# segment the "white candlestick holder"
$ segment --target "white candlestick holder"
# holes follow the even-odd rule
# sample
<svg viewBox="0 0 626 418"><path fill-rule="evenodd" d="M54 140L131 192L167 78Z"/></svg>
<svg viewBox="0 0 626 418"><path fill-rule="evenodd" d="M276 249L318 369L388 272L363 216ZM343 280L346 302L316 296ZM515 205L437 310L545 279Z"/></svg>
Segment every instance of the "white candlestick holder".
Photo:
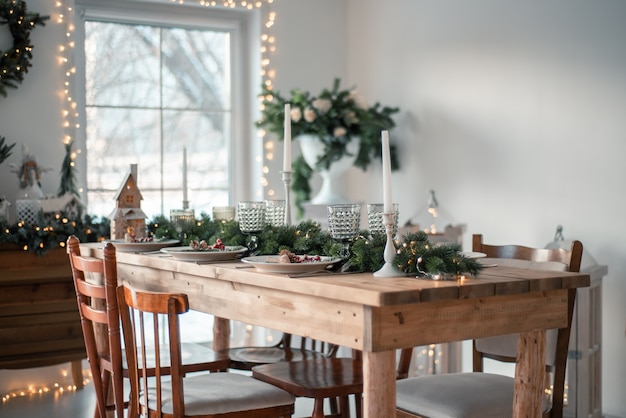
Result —
<svg viewBox="0 0 626 418"><path fill-rule="evenodd" d="M284 184L285 192L285 226L292 226L291 215L291 209L290 188L292 173L292 171L281 171L282 179Z"/></svg>
<svg viewBox="0 0 626 418"><path fill-rule="evenodd" d="M380 269L372 274L376 277L397 277L403 275L392 265L396 255L396 249L393 242L393 235L395 220L395 213L383 213L383 223L385 227L387 238L383 256L385 263L381 269Z"/></svg>

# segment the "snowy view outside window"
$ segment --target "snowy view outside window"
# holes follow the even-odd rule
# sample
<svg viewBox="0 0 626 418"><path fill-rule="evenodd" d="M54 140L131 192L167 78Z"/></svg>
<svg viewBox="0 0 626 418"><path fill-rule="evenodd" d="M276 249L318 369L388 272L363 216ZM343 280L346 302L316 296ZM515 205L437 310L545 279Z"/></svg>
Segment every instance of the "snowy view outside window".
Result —
<svg viewBox="0 0 626 418"><path fill-rule="evenodd" d="M188 188L190 208L209 213L209 206L228 204L231 181L229 168L231 135L231 101L230 34L223 31L162 27L93 21L85 21L86 126L87 178L89 214L108 217L115 206L114 197L132 163L138 163L138 184L143 196L141 206L149 219L160 214L168 215L171 209L181 208L183 199L182 184L183 147L187 148Z"/></svg>

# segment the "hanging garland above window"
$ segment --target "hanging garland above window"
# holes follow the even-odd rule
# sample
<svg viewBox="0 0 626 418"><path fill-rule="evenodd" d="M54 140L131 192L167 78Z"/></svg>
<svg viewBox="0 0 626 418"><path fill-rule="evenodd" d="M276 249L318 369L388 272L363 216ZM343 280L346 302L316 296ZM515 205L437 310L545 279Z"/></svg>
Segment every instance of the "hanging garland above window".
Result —
<svg viewBox="0 0 626 418"><path fill-rule="evenodd" d="M36 25L45 25L45 21L49 19L49 16L41 16L36 13L28 12L27 7L25 2L21 0L0 0L0 27L7 25L11 34L13 39L11 48L6 51L0 51L0 95L7 97L7 88L18 88L18 83L22 83L25 74L31 66L32 52L33 47L30 42L30 33Z"/></svg>

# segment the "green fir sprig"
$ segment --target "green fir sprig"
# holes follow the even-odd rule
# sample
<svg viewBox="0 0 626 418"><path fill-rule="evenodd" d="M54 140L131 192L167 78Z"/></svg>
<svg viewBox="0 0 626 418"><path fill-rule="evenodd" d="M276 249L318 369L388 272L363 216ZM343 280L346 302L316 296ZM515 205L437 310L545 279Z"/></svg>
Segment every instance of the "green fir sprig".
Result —
<svg viewBox="0 0 626 418"><path fill-rule="evenodd" d="M15 146L15 143L11 144L10 145L5 143L6 138L5 137L0 135L0 164L5 161L5 160L11 156L13 147Z"/></svg>
<svg viewBox="0 0 626 418"><path fill-rule="evenodd" d="M422 231L405 235L398 246L396 257L394 263L400 271L417 276L423 276L443 274L444 275L460 275L466 273L473 275L478 275L483 266L474 259L469 258L463 255L459 244L440 244L434 245L429 242L427 234Z"/></svg>

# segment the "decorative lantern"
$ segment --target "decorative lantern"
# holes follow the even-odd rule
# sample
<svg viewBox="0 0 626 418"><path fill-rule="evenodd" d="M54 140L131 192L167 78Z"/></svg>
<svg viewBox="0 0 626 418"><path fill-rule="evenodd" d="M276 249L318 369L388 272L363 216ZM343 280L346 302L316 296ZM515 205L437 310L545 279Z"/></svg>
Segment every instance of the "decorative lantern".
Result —
<svg viewBox="0 0 626 418"><path fill-rule="evenodd" d="M452 218L445 209L440 206L436 197L434 190L430 190L428 199L427 206L419 211L405 223L404 227L399 229L399 233L403 235L410 232L424 231L429 237L429 241L433 243L441 242L446 243L455 243L462 245L462 237L466 228L466 224L459 224L455 225Z"/></svg>

